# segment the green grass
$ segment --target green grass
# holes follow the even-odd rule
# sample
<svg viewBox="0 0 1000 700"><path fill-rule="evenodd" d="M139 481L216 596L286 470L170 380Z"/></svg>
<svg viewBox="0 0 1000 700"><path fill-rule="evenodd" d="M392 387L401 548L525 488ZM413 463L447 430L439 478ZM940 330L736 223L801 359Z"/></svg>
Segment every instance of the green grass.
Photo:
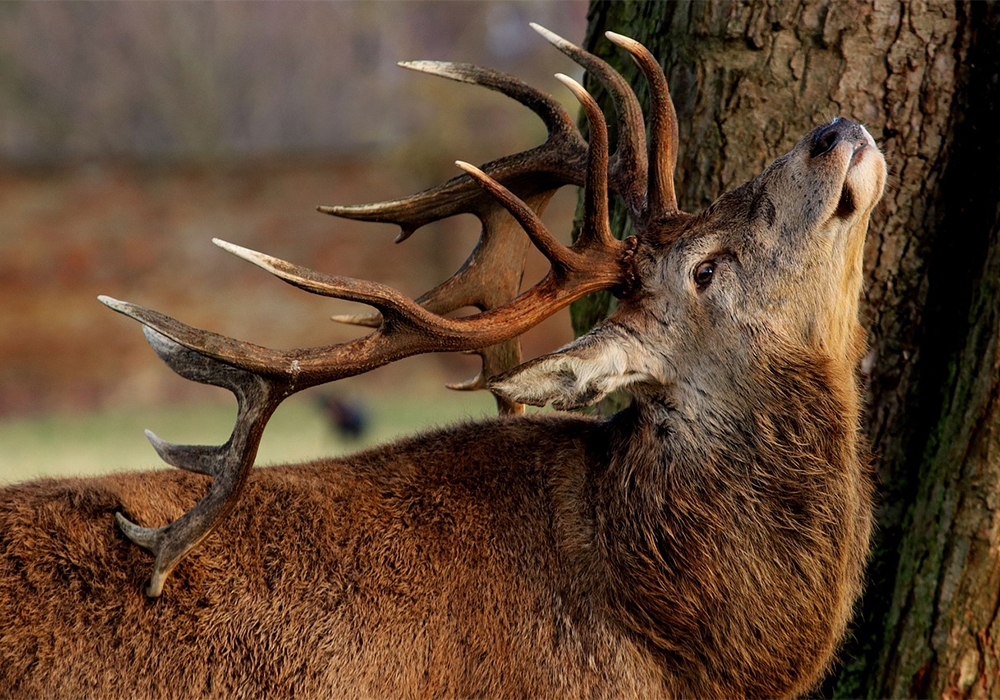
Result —
<svg viewBox="0 0 1000 700"><path fill-rule="evenodd" d="M142 410L113 410L83 414L56 415L0 421L0 484L17 482L45 476L86 476L122 471L165 467L142 433L147 427L165 440L188 444L221 444L229 437L235 416L235 403L227 404L210 404ZM257 459L257 465L306 460L351 452L367 445L380 443L427 428L495 414L494 402L487 392L450 394L439 401L430 401L424 396L388 396L371 398L366 406L370 421L369 430L361 441L349 441L339 437L326 425L320 411L308 397L294 397L280 407L267 426Z"/></svg>

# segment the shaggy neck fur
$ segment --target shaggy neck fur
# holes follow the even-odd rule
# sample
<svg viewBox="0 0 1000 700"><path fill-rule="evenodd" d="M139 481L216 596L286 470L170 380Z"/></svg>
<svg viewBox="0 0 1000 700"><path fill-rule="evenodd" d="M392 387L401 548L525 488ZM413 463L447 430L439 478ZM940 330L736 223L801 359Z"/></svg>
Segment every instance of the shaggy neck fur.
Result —
<svg viewBox="0 0 1000 700"><path fill-rule="evenodd" d="M598 520L596 530L612 604L627 626L662 656L665 666L688 682L692 696L711 696L728 687L745 687L752 697L804 692L802 679L815 677L814 659L828 659L850 616L850 605L859 591L869 535L870 484L864 456L857 452L857 393L838 390L838 369L821 360L789 361L780 354L743 377L745 395L770 397L763 403L711 408L710 401L700 416L683 415L663 396L643 396L609 422L611 454L606 471L597 478ZM771 679L773 685L759 686L761 678Z"/></svg>

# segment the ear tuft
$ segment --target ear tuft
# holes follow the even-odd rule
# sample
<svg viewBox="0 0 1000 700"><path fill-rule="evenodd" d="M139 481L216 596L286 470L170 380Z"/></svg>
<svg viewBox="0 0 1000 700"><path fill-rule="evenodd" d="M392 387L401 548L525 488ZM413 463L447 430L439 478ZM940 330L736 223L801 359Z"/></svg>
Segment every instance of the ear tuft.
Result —
<svg viewBox="0 0 1000 700"><path fill-rule="evenodd" d="M606 394L596 386L581 378L585 373L584 361L579 358L558 353L538 358L494 378L488 385L491 391L510 400L536 406L543 406L550 402L558 410L567 410L590 405L600 400Z"/></svg>
<svg viewBox="0 0 1000 700"><path fill-rule="evenodd" d="M488 385L491 391L509 400L536 406L542 406L549 403L558 410L567 410L589 406L599 401L611 392L639 381L648 381L653 377L647 369L649 356L643 348L631 347L625 337L606 326L586 335L557 352L537 358L493 378Z"/></svg>

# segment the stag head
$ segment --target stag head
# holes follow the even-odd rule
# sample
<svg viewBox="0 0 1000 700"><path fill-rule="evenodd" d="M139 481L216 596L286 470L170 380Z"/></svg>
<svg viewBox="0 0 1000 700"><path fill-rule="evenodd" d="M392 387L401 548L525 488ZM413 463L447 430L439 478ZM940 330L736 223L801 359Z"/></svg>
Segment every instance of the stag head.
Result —
<svg viewBox="0 0 1000 700"><path fill-rule="evenodd" d="M839 118L810 132L788 153L775 161L753 180L725 194L698 216L661 208L653 217L641 211L636 217L638 244L635 256L635 287L606 321L560 351L528 363L495 379L489 387L512 401L569 408L591 405L616 389L674 394L672 404L695 410L704 400L703 387L728 387L763 358L796 352L807 357L819 355L849 373L857 363L863 345L858 313L864 239L871 211L881 197L886 175L885 161L864 126ZM733 390L725 400L738 405L742 393ZM659 201L674 202L672 189L659 197Z"/></svg>

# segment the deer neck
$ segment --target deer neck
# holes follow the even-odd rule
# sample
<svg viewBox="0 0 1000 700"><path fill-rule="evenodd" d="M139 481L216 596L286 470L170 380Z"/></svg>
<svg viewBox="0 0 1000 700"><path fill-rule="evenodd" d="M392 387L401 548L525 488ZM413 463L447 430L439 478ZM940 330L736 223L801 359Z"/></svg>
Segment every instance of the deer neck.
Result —
<svg viewBox="0 0 1000 700"><path fill-rule="evenodd" d="M597 539L605 559L609 596L627 624L667 655L682 656L698 646L690 641L705 633L704 623L727 599L747 593L729 590L732 581L742 580L728 569L741 564L732 557L743 548L775 547L778 553L789 522L800 522L804 531L824 532L827 522L818 522L839 508L838 500L861 501L866 496L849 493L857 482L857 393L853 377L822 361L790 363L776 359L733 380L746 401L725 400L734 393L719 391L719 401L701 400L695 413L671 395L643 394L609 422L611 452L607 470L599 477Z"/></svg>

